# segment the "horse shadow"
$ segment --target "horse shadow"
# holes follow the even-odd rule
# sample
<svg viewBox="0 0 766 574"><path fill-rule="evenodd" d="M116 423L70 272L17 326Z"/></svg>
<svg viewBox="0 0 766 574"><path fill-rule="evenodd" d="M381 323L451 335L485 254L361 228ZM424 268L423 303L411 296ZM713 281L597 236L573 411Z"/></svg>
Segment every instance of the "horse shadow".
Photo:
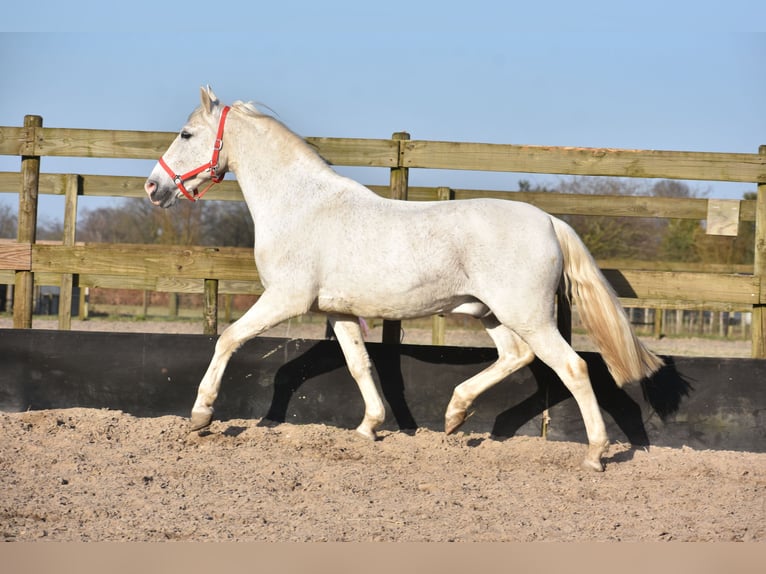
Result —
<svg viewBox="0 0 766 574"><path fill-rule="evenodd" d="M268 425L286 421L288 410L291 400L304 383L310 380L337 370L346 368L347 364L337 342L329 342L330 336L327 341L318 343L299 356L281 366L276 372L273 386L274 390L272 400L261 424ZM401 366L402 353L398 345L381 345L375 353L371 353L371 359L380 380L386 382L379 387L389 406L398 428L406 432L414 432L418 426L405 397L405 384Z"/></svg>
<svg viewBox="0 0 766 574"><path fill-rule="evenodd" d="M614 462L632 456L632 449L649 447L652 443L645 424L655 413L663 423L678 412L685 397L689 396L694 390L690 380L679 372L672 357L663 357L665 365L651 377L643 380L639 385L629 385L623 388L617 386L601 356L595 353L585 354L592 386L601 410L607 413L632 447L631 451L615 455ZM536 390L522 401L497 415L491 432L494 437L502 440L516 435L525 424L541 415L545 410L554 412L554 424L562 428L567 437L584 432L580 412L570 392L552 370L538 359L528 367L537 386ZM646 405L643 409L641 403Z"/></svg>
<svg viewBox="0 0 766 574"><path fill-rule="evenodd" d="M475 366L477 372L497 358L495 349L433 347L429 346L374 344L368 344L368 350L377 375L380 390L397 429L404 432L413 432L420 427L441 429L444 410L454 387L466 371ZM571 440L572 433L584 433L581 415L570 393L553 371L538 359L528 366L499 384L476 401L476 414L465 427L490 433L494 439L503 440L524 432L526 427L547 412L555 414L557 428ZM618 388L599 354L583 353L596 397L602 410L610 415L615 424L633 447L649 447L651 441L644 422L656 414L662 422L676 413L684 400L693 390L690 381L679 372L672 357L665 357L665 366L652 377L636 385ZM348 367L336 341L321 341L278 368L274 376L273 395L267 411L260 424L269 425L287 421L290 402L306 382L339 369ZM414 378L426 369L435 382L425 381L408 386L406 378ZM458 375L450 371L457 365L463 365ZM520 394L526 398L508 406ZM498 404L504 409L492 418ZM513 382L522 382L521 388Z"/></svg>

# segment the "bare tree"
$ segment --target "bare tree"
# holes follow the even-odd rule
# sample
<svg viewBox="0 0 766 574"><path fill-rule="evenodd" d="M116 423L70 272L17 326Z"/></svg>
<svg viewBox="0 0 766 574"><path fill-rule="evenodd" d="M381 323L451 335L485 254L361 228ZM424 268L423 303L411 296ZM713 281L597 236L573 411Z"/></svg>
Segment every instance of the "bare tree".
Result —
<svg viewBox="0 0 766 574"><path fill-rule="evenodd" d="M662 228L662 222L653 218L618 217L569 215L564 217L577 231L596 258L618 258L651 259L655 258L660 244L660 232ZM588 195L648 195L650 191L641 180L597 177L575 177L562 180L554 191L565 193Z"/></svg>
<svg viewBox="0 0 766 574"><path fill-rule="evenodd" d="M16 215L10 206L6 205L0 205L0 238L13 239L17 237L17 219Z"/></svg>
<svg viewBox="0 0 766 574"><path fill-rule="evenodd" d="M254 243L254 230L252 220L246 204L239 202L232 202L214 201L207 204L202 223L202 240L205 245L251 247Z"/></svg>

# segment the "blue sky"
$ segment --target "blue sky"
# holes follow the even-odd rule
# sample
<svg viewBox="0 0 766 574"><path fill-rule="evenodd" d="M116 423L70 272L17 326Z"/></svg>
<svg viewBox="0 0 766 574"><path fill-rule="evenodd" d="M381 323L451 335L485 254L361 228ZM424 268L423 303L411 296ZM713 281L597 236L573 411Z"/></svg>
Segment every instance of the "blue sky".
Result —
<svg viewBox="0 0 766 574"><path fill-rule="evenodd" d="M395 131L408 131L416 139L699 151L754 152L766 141L766 3L760 1L702 2L628 2L562 3L468 2L256 2L196 6L193 2L136 2L124 14L102 2L37 2L11 8L0 41L0 125L21 125L24 114L40 114L48 127L176 131L198 102L198 87L210 83L223 101L254 100L269 105L287 125L303 136L388 137ZM410 172L411 184L503 189L515 189L520 175L446 172ZM152 162L43 158L44 172L148 174ZM755 185L694 183L711 197L739 197ZM363 183L387 182L386 170L348 170ZM44 198L40 217L58 217L60 198ZM0 156L0 171L18 170L19 158ZM16 196L0 193L0 202L15 204Z"/></svg>

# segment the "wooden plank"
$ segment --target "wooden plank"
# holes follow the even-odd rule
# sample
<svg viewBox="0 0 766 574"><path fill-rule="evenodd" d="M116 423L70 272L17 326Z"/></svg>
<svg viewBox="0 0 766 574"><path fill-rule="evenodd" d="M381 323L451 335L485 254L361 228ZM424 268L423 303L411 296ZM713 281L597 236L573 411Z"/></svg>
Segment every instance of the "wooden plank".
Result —
<svg viewBox="0 0 766 574"><path fill-rule="evenodd" d="M0 155L22 155L28 140L28 130L24 128L20 127L0 126Z"/></svg>
<svg viewBox="0 0 766 574"><path fill-rule="evenodd" d="M258 277L250 248L220 248L165 246L159 245L95 244L77 245L70 247L59 245L38 245L33 246L32 259L32 271L102 275L118 275L159 277L238 279L256 281Z"/></svg>
<svg viewBox="0 0 766 574"><path fill-rule="evenodd" d="M259 281L250 248L168 247L155 245L135 246L116 244L94 244L69 247L57 245L35 245L32 250L32 270L36 272L78 272L84 275L121 275L154 277L235 279L249 281ZM760 297L760 279L749 275L690 272L645 271L604 269L605 273L621 297L665 299L684 301L716 301L734 303L758 304Z"/></svg>
<svg viewBox="0 0 766 574"><path fill-rule="evenodd" d="M86 196L102 196L131 197L145 199L146 195L143 187L147 177L141 176L123 176L83 175L82 194ZM225 180L211 189L206 199L223 200L244 200L237 182L233 180Z"/></svg>
<svg viewBox="0 0 766 574"><path fill-rule="evenodd" d="M745 304L736 304L721 302L712 302L676 301L665 299L637 299L620 297L619 300L623 307L628 308L643 308L669 310L681 309L686 310L729 312L751 312L752 306Z"/></svg>
<svg viewBox="0 0 766 574"><path fill-rule="evenodd" d="M56 128L43 128L41 132L41 137L35 144L35 154L43 156L89 157L104 158L151 159L159 158L167 149L177 133L134 131Z"/></svg>
<svg viewBox="0 0 766 574"><path fill-rule="evenodd" d="M259 295L263 293L264 289L263 285L258 281L221 280L219 284L219 293L224 294L240 294Z"/></svg>
<svg viewBox="0 0 766 574"><path fill-rule="evenodd" d="M652 261L621 259L598 259L597 263L601 269L640 270L675 272L688 272L705 273L728 274L740 274L753 275L753 265L743 264L718 264L695 262Z"/></svg>
<svg viewBox="0 0 766 574"><path fill-rule="evenodd" d="M579 194L564 194L540 192L515 192L506 194L508 199L530 203L549 213L557 215L581 215L623 217L658 217L705 220L707 212L707 199L687 198L670 198L647 196L622 196ZM455 198L462 199L479 196L470 192L455 189Z"/></svg>
<svg viewBox="0 0 766 574"><path fill-rule="evenodd" d="M10 192L11 193L18 193L21 185L21 176L19 172L0 172L0 193Z"/></svg>
<svg viewBox="0 0 766 574"><path fill-rule="evenodd" d="M204 283L204 279L200 278L194 279L188 279L173 277L158 277L153 290L160 292L183 293L194 293L196 294L203 293Z"/></svg>
<svg viewBox="0 0 766 574"><path fill-rule="evenodd" d="M200 278L155 277L137 277L121 275L110 275L80 274L78 283L82 287L88 287L112 289L134 289L164 292L191 294L202 294L204 290L204 280ZM259 281L223 280L219 282L219 294L237 294L260 295L265 290ZM47 273L36 275L37 284L45 285L57 285L62 275ZM0 271L0 284L4 277ZM9 275L11 283L14 275Z"/></svg>
<svg viewBox="0 0 766 574"><path fill-rule="evenodd" d="M405 144L403 166L413 168L453 169L464 170L583 175L745 182L766 182L766 158L758 154L630 150L596 148L556 147L412 140Z"/></svg>
<svg viewBox="0 0 766 574"><path fill-rule="evenodd" d="M40 173L38 180L38 194L43 194L64 195L66 192L67 180L70 174L48 173ZM21 172L0 172L0 192L7 192L18 193L21 188Z"/></svg>
<svg viewBox="0 0 766 574"><path fill-rule="evenodd" d="M646 217L692 219L704 220L707 216L708 198L671 198L648 196L620 196L486 190L452 189L453 198L460 200L486 197L504 200L512 200L530 203L553 215L584 215L626 217ZM82 175L82 196L127 197L144 198L143 186L146 177L128 176ZM212 189L206 200L243 201L243 196L236 180L226 180ZM45 194L65 194L67 174L40 174L39 192ZM408 187L408 201L438 201L438 187ZM20 185L20 174L13 172L0 172L0 191L18 192ZM756 200L740 200L740 221L755 221ZM383 197L390 195L390 186L370 185L366 187Z"/></svg>
<svg viewBox="0 0 766 574"><path fill-rule="evenodd" d="M708 207L708 198L672 198L649 196L625 196L574 194L564 194L548 192L532 192L462 189L452 189L453 199L458 200L481 198L489 198L530 203L549 213L556 215L578 215L624 217L649 217L706 220ZM408 201L438 201L438 187L408 187ZM756 200L740 200L740 221L754 221ZM369 185L370 189L379 195L385 197L390 189L385 186Z"/></svg>
<svg viewBox="0 0 766 574"><path fill-rule="evenodd" d="M59 128L43 128L37 131L39 135L34 142L34 155L49 156L143 159L155 159L160 157L167 149L177 134L172 132L108 130ZM321 156L330 163L336 165L389 167L396 166L398 161L398 145L390 140L376 139L310 137L305 140L315 147ZM3 144L0 148L0 153L18 156L27 137L27 133L21 128L2 128Z"/></svg>
<svg viewBox="0 0 766 574"><path fill-rule="evenodd" d="M344 138L310 137L305 140L317 149L319 154L331 165L379 167L393 168L398 166L399 156L399 145L396 141L385 139L364 139Z"/></svg>
<svg viewBox="0 0 766 574"><path fill-rule="evenodd" d="M153 277L114 275L100 275L89 273L80 273L78 283L80 287L84 287L114 289L133 289L154 291L160 289L156 289L157 280Z"/></svg>
<svg viewBox="0 0 766 574"><path fill-rule="evenodd" d="M34 282L36 286L61 286L61 274L55 273L34 273Z"/></svg>
<svg viewBox="0 0 766 574"><path fill-rule="evenodd" d="M204 279L187 279L175 277L158 277L153 290L161 292L193 293L200 294L204 292ZM219 283L219 294L249 294L258 295L265 291L260 281L221 280Z"/></svg>
<svg viewBox="0 0 766 574"><path fill-rule="evenodd" d="M761 296L760 278L746 275L680 272L640 271L603 269L603 273L615 289L619 297L643 299L654 299L678 301L706 301L753 305L758 303Z"/></svg>
<svg viewBox="0 0 766 574"><path fill-rule="evenodd" d="M766 182L766 159L760 154L696 152L536 146L411 140L403 147L400 160L399 145L396 140L378 139L309 137L307 141L331 164L353 166L402 167L583 175L604 175L624 177L663 178L745 182ZM175 132L76 129L64 128L36 128L0 127L0 153L8 155L22 155L147 159L157 159L167 148L175 137Z"/></svg>
<svg viewBox="0 0 766 574"><path fill-rule="evenodd" d="M115 197L126 197L147 198L146 193L144 190L144 185L146 177L134 176L136 177L119 177L91 175L87 175L82 178L82 196Z"/></svg>
<svg viewBox="0 0 766 574"><path fill-rule="evenodd" d="M13 241L0 241L0 269L16 271L19 270L29 271L32 267L32 245L29 243L20 243Z"/></svg>

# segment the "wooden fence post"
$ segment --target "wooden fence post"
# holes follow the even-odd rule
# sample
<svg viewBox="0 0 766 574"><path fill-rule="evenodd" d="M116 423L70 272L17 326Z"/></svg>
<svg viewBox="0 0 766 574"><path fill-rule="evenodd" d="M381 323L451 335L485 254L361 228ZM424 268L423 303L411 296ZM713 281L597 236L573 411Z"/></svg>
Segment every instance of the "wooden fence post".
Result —
<svg viewBox="0 0 766 574"><path fill-rule="evenodd" d="M42 116L28 115L24 117L24 126L27 130L26 139L26 148L21 160L21 188L19 196L18 228L17 239L19 243L34 244L36 240L36 231L40 166L40 156L33 155L35 151L34 146L36 135L36 128L42 127L43 121ZM13 322L14 328L31 328L34 299L34 279L32 270L23 270L15 272L13 316Z"/></svg>
<svg viewBox="0 0 766 574"><path fill-rule="evenodd" d="M404 148L404 142L410 139L410 135L406 132L397 132L392 135L393 140L399 141L399 151L398 155L397 166L391 169L390 180L390 199L407 200L408 190L408 168L402 166L403 162ZM401 340L401 321L383 321L382 342L390 344L398 344Z"/></svg>
<svg viewBox="0 0 766 574"><path fill-rule="evenodd" d="M664 324L664 310L660 308L654 308L653 334L654 338L658 339L662 339Z"/></svg>
<svg viewBox="0 0 766 574"><path fill-rule="evenodd" d="M218 299L219 281L216 279L204 279L204 312L203 334L208 335L217 335L218 327Z"/></svg>
<svg viewBox="0 0 766 574"><path fill-rule="evenodd" d="M765 284L766 280L766 183L758 183L755 223L754 268L754 276L760 279L760 292L762 297L766 290ZM760 299L758 304L754 305L752 310L751 357L756 358L766 358L766 304ZM766 155L766 145L761 145L759 149L759 155Z"/></svg>
<svg viewBox="0 0 766 574"><path fill-rule="evenodd" d="M446 345L446 320L444 315L434 315L432 319L432 345ZM454 193L452 189L447 187L439 187L437 190L437 198L441 201L446 201L454 199Z"/></svg>
<svg viewBox="0 0 766 574"><path fill-rule="evenodd" d="M76 232L76 224L78 197L81 186L81 177L77 175L68 175L66 182L63 245L70 247L75 246ZM66 273L61 275L59 306L59 318L58 329L63 330L71 330L71 313L73 297L73 291L75 284L75 274Z"/></svg>
<svg viewBox="0 0 766 574"><path fill-rule="evenodd" d="M179 314L179 293L172 292L168 294L168 315L173 318L177 318Z"/></svg>

